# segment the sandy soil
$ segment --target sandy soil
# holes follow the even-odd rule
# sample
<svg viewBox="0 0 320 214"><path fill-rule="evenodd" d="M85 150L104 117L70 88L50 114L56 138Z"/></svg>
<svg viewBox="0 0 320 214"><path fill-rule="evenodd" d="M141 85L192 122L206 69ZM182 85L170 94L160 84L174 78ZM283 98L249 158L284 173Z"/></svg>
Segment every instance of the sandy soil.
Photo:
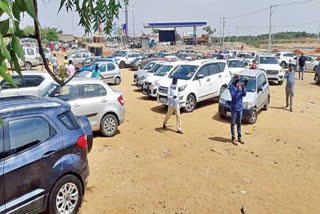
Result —
<svg viewBox="0 0 320 214"><path fill-rule="evenodd" d="M320 213L320 107L320 87L313 84L313 73L307 73L304 81L297 80L294 112L283 109L285 102L284 86L271 85L271 109L261 112L255 125L243 125L245 145L233 146L230 141L229 121L220 119L217 113L218 105L215 100L200 104L193 113L183 113L182 120L184 135L175 134L175 118L169 121L169 130L163 131L159 128L165 115L165 108L155 101L144 96L133 85L133 72L125 68L122 72L123 83L117 88L123 91L126 109L126 122L121 125L119 134L112 138L95 137L93 149L89 156L91 174L80 214L97 214L154 213L158 214L167 213L191 214L204 213L239 213L242 205L246 213L312 214Z"/></svg>

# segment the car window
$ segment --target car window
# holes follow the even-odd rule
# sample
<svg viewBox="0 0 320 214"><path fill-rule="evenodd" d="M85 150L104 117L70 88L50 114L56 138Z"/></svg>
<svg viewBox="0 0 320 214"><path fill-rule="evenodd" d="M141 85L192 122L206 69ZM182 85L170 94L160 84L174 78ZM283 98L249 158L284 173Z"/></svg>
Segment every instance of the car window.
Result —
<svg viewBox="0 0 320 214"><path fill-rule="evenodd" d="M90 56L87 54L83 54L83 58L88 58Z"/></svg>
<svg viewBox="0 0 320 214"><path fill-rule="evenodd" d="M210 64L209 66L208 64L208 69L209 75L213 75L219 73L219 71L220 73L219 68L217 64Z"/></svg>
<svg viewBox="0 0 320 214"><path fill-rule="evenodd" d="M107 69L108 71L112 71L115 70L115 66L111 63L108 63L107 65Z"/></svg>
<svg viewBox="0 0 320 214"><path fill-rule="evenodd" d="M257 79L257 82L258 88L262 88L263 86L263 80L262 76L264 75L260 74Z"/></svg>
<svg viewBox="0 0 320 214"><path fill-rule="evenodd" d="M209 69L208 71L209 67L210 66L206 65L202 67L197 73L196 78L198 78L201 74L205 77L209 76Z"/></svg>
<svg viewBox="0 0 320 214"><path fill-rule="evenodd" d="M40 117L36 117L34 118L19 119L17 120L9 121L9 130L10 150L10 154L16 153L26 149L34 145L45 141L57 133L49 124L46 120Z"/></svg>
<svg viewBox="0 0 320 214"><path fill-rule="evenodd" d="M107 95L107 91L106 90L103 86L99 85L99 96L106 96Z"/></svg>
<svg viewBox="0 0 320 214"><path fill-rule="evenodd" d="M24 80L24 87L36 87L40 85L43 81L44 79L41 77L25 77Z"/></svg>
<svg viewBox="0 0 320 214"><path fill-rule="evenodd" d="M33 49L27 49L27 54L30 55L34 55L35 54Z"/></svg>
<svg viewBox="0 0 320 214"><path fill-rule="evenodd" d="M268 83L267 82L265 75L262 74L261 77L262 81L261 79L262 83L263 87L264 86Z"/></svg>
<svg viewBox="0 0 320 214"><path fill-rule="evenodd" d="M79 97L79 86L77 85L67 85L65 86L64 86L53 94L54 95L50 95L50 97L52 96L60 99L66 101L73 100Z"/></svg>
<svg viewBox="0 0 320 214"><path fill-rule="evenodd" d="M64 125L65 126L69 129L72 130L78 129L79 127L79 123L78 123L76 118L73 113L72 114L69 110L68 112L66 112L58 116L58 118Z"/></svg>
<svg viewBox="0 0 320 214"><path fill-rule="evenodd" d="M224 72L226 64L221 62L220 62L218 63L217 63L219 68L219 72Z"/></svg>
<svg viewBox="0 0 320 214"><path fill-rule="evenodd" d="M11 85L11 84L4 80L1 82L1 90L10 89L15 88L15 87ZM18 88L22 87L22 79L19 77L13 77L13 81L17 86Z"/></svg>
<svg viewBox="0 0 320 214"><path fill-rule="evenodd" d="M100 88L98 84L84 84L86 85L81 85L80 88L80 97L85 98L95 97L102 96L104 96L100 94L103 94L103 89Z"/></svg>

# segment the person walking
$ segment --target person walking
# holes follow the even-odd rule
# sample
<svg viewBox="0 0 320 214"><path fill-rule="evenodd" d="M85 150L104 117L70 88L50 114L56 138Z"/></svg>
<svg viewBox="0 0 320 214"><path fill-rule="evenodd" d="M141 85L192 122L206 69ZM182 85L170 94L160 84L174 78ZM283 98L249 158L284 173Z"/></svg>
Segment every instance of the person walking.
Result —
<svg viewBox="0 0 320 214"><path fill-rule="evenodd" d="M253 62L250 68L251 69L256 70L257 68L256 60L253 60Z"/></svg>
<svg viewBox="0 0 320 214"><path fill-rule="evenodd" d="M72 60L69 60L68 69L67 74L68 72L68 76L69 78L74 77L72 76L76 73L75 66L73 64Z"/></svg>
<svg viewBox="0 0 320 214"><path fill-rule="evenodd" d="M304 54L302 53L300 58L299 59L299 80L301 76L301 80L305 79L304 78L305 65L306 59L304 56Z"/></svg>
<svg viewBox="0 0 320 214"><path fill-rule="evenodd" d="M52 59L53 70L53 74L54 72L56 74L58 70L58 61L55 53Z"/></svg>
<svg viewBox="0 0 320 214"><path fill-rule="evenodd" d="M97 63L95 67L95 68L92 72L91 78L99 79L100 77L100 73L101 71L99 70L102 70L102 66L106 66L104 64L100 65L100 67L100 69L98 64Z"/></svg>
<svg viewBox="0 0 320 214"><path fill-rule="evenodd" d="M232 144L236 145L237 146L238 145L235 139L235 135L234 128L235 124L237 124L237 128L238 140L239 143L244 144L244 141L242 140L241 127L242 116L243 108L243 99L246 95L246 91L244 83L240 82L240 76L235 74L233 83L229 86L229 90L231 95L232 102L231 100L231 126Z"/></svg>
<svg viewBox="0 0 320 214"><path fill-rule="evenodd" d="M183 134L181 126L180 106L179 101L178 89L177 82L178 80L175 78L173 78L172 83L169 88L168 91L168 110L165 118L163 124L163 129L166 129L166 125L171 116L175 113L176 117L177 129L177 133L182 134Z"/></svg>
<svg viewBox="0 0 320 214"><path fill-rule="evenodd" d="M286 84L285 93L286 91L286 108L288 108L290 104L290 110L292 113L293 111L293 98L294 94L295 76L295 71L292 64L289 65L289 70L287 71L285 75L285 79L287 79ZM290 100L290 103L289 102Z"/></svg>

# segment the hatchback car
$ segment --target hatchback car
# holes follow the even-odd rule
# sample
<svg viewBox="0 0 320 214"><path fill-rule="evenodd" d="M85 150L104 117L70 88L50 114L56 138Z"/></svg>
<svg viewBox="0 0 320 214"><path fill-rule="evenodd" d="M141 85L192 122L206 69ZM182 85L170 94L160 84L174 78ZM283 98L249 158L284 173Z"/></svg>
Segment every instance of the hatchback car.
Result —
<svg viewBox="0 0 320 214"><path fill-rule="evenodd" d="M240 77L240 82L244 82L247 93L243 100L243 120L244 120L251 124L255 123L257 119L258 113L261 109L268 110L270 102L270 95L269 84L267 80L266 74L262 71L256 70L244 70L239 73ZM227 116L231 116L231 95L229 89L227 89L221 94L219 102L219 113L220 117L224 118ZM229 85L233 83L234 79L232 79L229 84Z"/></svg>
<svg viewBox="0 0 320 214"><path fill-rule="evenodd" d="M42 91L44 90L51 85L54 81L48 73L43 71L22 71L22 76L15 74L12 76L14 83L19 87L15 88L9 83L4 80L3 79L0 83L0 97L17 96L26 95L41 96Z"/></svg>
<svg viewBox="0 0 320 214"><path fill-rule="evenodd" d="M31 70L33 66L37 66L42 64L42 60L39 54L38 53L37 48L27 47L23 47L23 53L25 60L25 66L26 70Z"/></svg>
<svg viewBox="0 0 320 214"><path fill-rule="evenodd" d="M96 79L78 78L74 78L66 85L62 87L58 85L54 84L47 91L44 95L45 96L57 98L68 102L71 106L73 113L77 115L84 115L88 117L93 131L100 131L103 136L111 137L115 135L120 124L124 122L125 116L125 110L123 97L121 92L111 89L108 85L101 81Z"/></svg>
<svg viewBox="0 0 320 214"><path fill-rule="evenodd" d="M89 144L92 144L92 133L90 125L86 117L75 117L71 111L70 105L64 102L55 99L39 98L29 96L19 97L0 98L0 117L4 121L0 128L0 213L39 213L45 211L51 214L76 213L82 202L89 176L89 169L87 156Z"/></svg>

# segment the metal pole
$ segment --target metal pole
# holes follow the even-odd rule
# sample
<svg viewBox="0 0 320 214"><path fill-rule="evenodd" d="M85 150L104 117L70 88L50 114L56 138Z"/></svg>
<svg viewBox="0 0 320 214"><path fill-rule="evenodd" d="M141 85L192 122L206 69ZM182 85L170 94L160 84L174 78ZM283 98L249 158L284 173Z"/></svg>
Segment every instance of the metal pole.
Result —
<svg viewBox="0 0 320 214"><path fill-rule="evenodd" d="M194 43L195 47L197 44L197 39L196 30L196 26L194 26L193 29Z"/></svg>
<svg viewBox="0 0 320 214"><path fill-rule="evenodd" d="M135 18L134 7L133 10L133 36L135 39Z"/></svg>
<svg viewBox="0 0 320 214"><path fill-rule="evenodd" d="M268 48L268 52L271 53L272 49L272 35L271 37L272 33L272 10L274 6L270 6L270 10L269 25L269 37Z"/></svg>
<svg viewBox="0 0 320 214"><path fill-rule="evenodd" d="M320 44L320 24L318 24L318 39L317 43Z"/></svg>
<svg viewBox="0 0 320 214"><path fill-rule="evenodd" d="M225 44L225 29L226 19L227 18L223 17L223 29L222 42L222 48L224 48Z"/></svg>
<svg viewBox="0 0 320 214"><path fill-rule="evenodd" d="M236 44L238 40L239 29L239 25L237 25L237 29L236 38Z"/></svg>
<svg viewBox="0 0 320 214"><path fill-rule="evenodd" d="M125 16L126 30L126 42L128 42L129 27L128 26L128 3L126 3L125 6Z"/></svg>
<svg viewBox="0 0 320 214"><path fill-rule="evenodd" d="M222 29L221 24L222 26L221 17L219 20L219 45L221 45L221 41Z"/></svg>

